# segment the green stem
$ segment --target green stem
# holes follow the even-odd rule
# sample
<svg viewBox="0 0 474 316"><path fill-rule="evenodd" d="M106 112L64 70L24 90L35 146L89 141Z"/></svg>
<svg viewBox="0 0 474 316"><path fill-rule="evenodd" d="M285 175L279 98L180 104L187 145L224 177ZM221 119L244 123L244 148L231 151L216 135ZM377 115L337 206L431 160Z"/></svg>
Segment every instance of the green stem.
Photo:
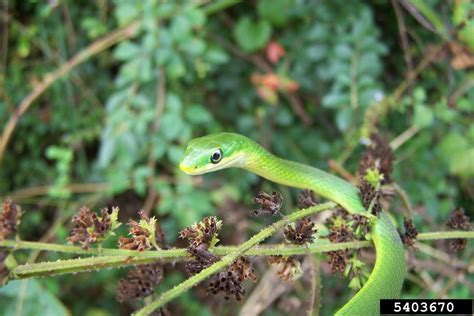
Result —
<svg viewBox="0 0 474 316"><path fill-rule="evenodd" d="M474 231L444 231L442 232L435 232L421 233L417 236L417 240L430 240L449 239L467 238L469 239L474 238Z"/></svg>
<svg viewBox="0 0 474 316"><path fill-rule="evenodd" d="M97 257L62 260L58 261L19 265L12 272L14 278L22 279L39 276L58 275L58 274L82 272L100 269L150 263L159 260L185 260L188 256L187 250L183 248L142 252L129 250L109 249L102 249L92 248L86 251L76 246L68 246L36 242L14 241L7 240L0 242L0 247L19 249L45 250L72 253L102 255ZM355 249L372 246L369 241L359 241L339 243L331 243L326 240L319 240L314 243L301 246L285 244L258 246L246 251L247 256L275 256L279 255L286 256L322 253L332 251L348 249ZM444 232L435 232L418 234L418 241L427 240L466 238L474 239L474 231L448 231ZM221 246L210 249L215 256L225 256L239 251L240 247L232 246Z"/></svg>
<svg viewBox="0 0 474 316"><path fill-rule="evenodd" d="M184 261L188 256L186 249L171 249L173 250L152 251L141 253L136 253L132 256L110 256L110 255L87 258L72 259L41 263L20 265L13 269L12 273L15 279L21 279L39 276L49 276L70 273L84 272L106 268L115 268L133 265L152 263L158 260L169 261ZM301 255L309 253L319 253L347 249L356 249L371 246L370 242L366 241L337 243L331 243L324 241L305 246L284 245L266 246L255 247L247 251L245 255L252 256L275 256L280 255L284 256ZM225 256L233 252L237 251L237 247L216 247L210 251L217 256Z"/></svg>
<svg viewBox="0 0 474 316"><path fill-rule="evenodd" d="M40 242L23 241L5 240L0 242L0 247L4 247L16 249L23 249L34 250L49 251L78 254L93 255L123 256L138 256L144 253L143 252L132 250L128 250L105 248L90 248L86 250L81 247L77 246L56 244ZM162 252L160 251L149 251L148 253Z"/></svg>
<svg viewBox="0 0 474 316"><path fill-rule="evenodd" d="M284 227L289 222L297 221L296 220L327 209L333 208L337 205L332 202L326 203L295 212L291 214L287 217L265 228L245 242L238 246L236 250L226 255L219 261L213 264L199 273L189 278L163 294L159 298L135 313L135 315L149 315L158 308L175 298L207 278L216 273L220 270L229 265L238 257L273 234Z"/></svg>

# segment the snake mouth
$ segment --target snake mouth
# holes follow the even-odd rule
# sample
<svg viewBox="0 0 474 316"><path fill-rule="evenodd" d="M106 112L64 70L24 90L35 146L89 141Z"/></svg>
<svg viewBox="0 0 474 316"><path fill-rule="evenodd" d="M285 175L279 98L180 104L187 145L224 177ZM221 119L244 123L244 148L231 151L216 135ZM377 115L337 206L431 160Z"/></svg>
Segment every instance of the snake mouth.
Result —
<svg viewBox="0 0 474 316"><path fill-rule="evenodd" d="M179 168L184 172L189 175L200 175L215 171L224 169L232 167L242 167L244 160L244 156L240 154L237 154L231 157L224 158L217 164L212 164L210 163L204 166L199 167L193 163L188 163L186 158L179 164Z"/></svg>
<svg viewBox="0 0 474 316"><path fill-rule="evenodd" d="M185 165L182 161L179 165L179 168L184 172L189 175L197 175L201 173L196 172L197 170L197 166L193 166L195 167Z"/></svg>

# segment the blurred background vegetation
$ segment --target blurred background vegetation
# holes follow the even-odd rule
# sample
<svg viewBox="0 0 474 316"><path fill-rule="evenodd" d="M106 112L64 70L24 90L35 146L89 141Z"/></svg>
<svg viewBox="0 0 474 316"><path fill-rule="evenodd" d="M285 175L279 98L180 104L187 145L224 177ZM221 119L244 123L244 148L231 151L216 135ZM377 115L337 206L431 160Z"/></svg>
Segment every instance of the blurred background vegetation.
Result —
<svg viewBox="0 0 474 316"><path fill-rule="evenodd" d="M474 213L474 4L470 0L392 1L299 0L217 1L100 0L88 1L52 0L0 0L0 126L2 131L0 197L9 196L25 210L20 233L22 239L66 243L72 215L84 204L92 208L118 205L124 222L142 209L158 217L170 245L184 246L177 238L179 230L213 213L225 221L220 244L239 244L271 221L249 217L250 198L261 187L280 190L284 194L286 213L294 210L296 191L265 182L254 175L236 170L194 178L184 175L176 166L189 139L217 131L234 131L258 140L277 155L340 173L344 169L353 174L370 134L377 130L390 140L396 156L393 178L407 193L414 212L414 221L419 231L445 230L445 222L452 208L463 207L472 218ZM137 305L116 303L115 294L118 279L127 272L122 269L11 283L0 290L0 314L33 315L40 307L52 315L114 315L130 313ZM403 297L468 297L474 290L472 276L453 281L457 271L446 273L449 262L441 262L435 267L419 264L433 260L424 254L416 254L421 271L413 268L404 286ZM174 314L235 314L244 305L205 295L205 288L196 288L168 306ZM263 313L267 315L301 311L307 299L304 279L289 286ZM322 314L335 309L351 295L346 279L324 273L322 283ZM182 266L167 266L160 292L187 277ZM406 205L395 196L389 208L401 224ZM42 253L30 256L17 252L22 260L56 260L57 254ZM473 250L468 248L458 258L472 264ZM445 256L448 251L447 241L434 244ZM258 275L266 270L265 260L256 261ZM255 285L247 284L248 294Z"/></svg>

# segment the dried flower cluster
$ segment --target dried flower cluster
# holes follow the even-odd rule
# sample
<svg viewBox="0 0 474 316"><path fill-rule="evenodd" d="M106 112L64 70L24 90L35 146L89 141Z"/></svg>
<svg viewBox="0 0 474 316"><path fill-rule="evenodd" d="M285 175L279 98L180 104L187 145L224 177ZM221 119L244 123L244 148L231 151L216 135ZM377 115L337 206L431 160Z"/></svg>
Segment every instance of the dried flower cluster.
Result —
<svg viewBox="0 0 474 316"><path fill-rule="evenodd" d="M470 222L470 218L466 215L465 214L465 210L462 208L458 208L460 209L455 209L451 212L449 220L448 218L447 226L450 228L455 229L464 230L468 231L472 229L472 226Z"/></svg>
<svg viewBox="0 0 474 316"><path fill-rule="evenodd" d="M320 202L318 198L317 198L312 190L304 189L298 196L297 202L298 208L303 209L305 209L316 205Z"/></svg>
<svg viewBox="0 0 474 316"><path fill-rule="evenodd" d="M363 240L368 233L370 233L370 224L367 217L365 215L359 214L353 214L352 217L352 228L355 238Z"/></svg>
<svg viewBox="0 0 474 316"><path fill-rule="evenodd" d="M284 234L287 240L291 243L300 245L306 243L310 243L314 241L314 235L317 231L315 224L309 217L307 217L297 221L294 229L292 225L287 225L284 231Z"/></svg>
<svg viewBox="0 0 474 316"><path fill-rule="evenodd" d="M349 250L337 250L328 252L330 266L333 274L337 272L342 276L343 275L349 260ZM349 226L348 226L344 222L339 225L333 225L329 227L329 232L328 238L330 241L335 243L346 242L354 240L354 236L353 232Z"/></svg>
<svg viewBox="0 0 474 316"><path fill-rule="evenodd" d="M180 233L179 237L182 239L188 239L190 246L195 247L203 244L207 246L206 249L215 245L218 241L217 236L222 226L222 221L218 220L214 215L210 217L205 217L201 222L193 224L192 226L183 229Z"/></svg>
<svg viewBox="0 0 474 316"><path fill-rule="evenodd" d="M468 231L472 229L472 225L471 224L470 219L465 213L464 209L460 208L461 209L454 209L451 213L450 217L447 223L448 228L464 230ZM457 252L462 250L466 248L467 243L467 239L463 239L459 238L460 239L455 239L451 241L450 247L453 252Z"/></svg>
<svg viewBox="0 0 474 316"><path fill-rule="evenodd" d="M139 265L128 271L127 277L120 280L117 290L116 298L119 302L123 302L143 298L153 294L154 289L161 281L163 277L163 268L158 262L153 264Z"/></svg>
<svg viewBox="0 0 474 316"><path fill-rule="evenodd" d="M371 207L371 213L375 215L379 214L382 209L380 202L380 190L371 183L365 178L361 178L359 184L359 192L362 202L362 203L367 210Z"/></svg>
<svg viewBox="0 0 474 316"><path fill-rule="evenodd" d="M133 237L120 237L118 241L120 250L121 249L144 251L147 250L154 246L159 249L165 247L164 236L160 226L154 217L149 218L144 211L139 211L140 220L139 222L132 220L129 221L129 234Z"/></svg>
<svg viewBox="0 0 474 316"><path fill-rule="evenodd" d="M216 295L219 293L223 293L226 300L230 299L233 295L237 301L240 301L245 294L245 289L242 284L245 280L249 279L255 282L257 279L254 270L249 261L245 257L241 256L231 265L224 271L214 275L208 285L208 292Z"/></svg>
<svg viewBox="0 0 474 316"><path fill-rule="evenodd" d="M213 216L204 218L202 221L184 229L180 233L179 237L182 239L188 239L189 243L188 252L193 258L186 262L186 269L189 274L193 275L206 268L219 259L207 250L214 246L218 241L218 232L221 230L222 222Z"/></svg>
<svg viewBox="0 0 474 316"><path fill-rule="evenodd" d="M188 260L185 264L186 271L191 275L197 274L203 270L219 260L219 258L206 249L205 250L203 244L196 247L188 247L188 252L192 257L192 259Z"/></svg>
<svg viewBox="0 0 474 316"><path fill-rule="evenodd" d="M7 238L12 234L16 233L17 229L17 225L19 221L22 214L20 206L14 204L10 198L7 198L3 201L2 212L0 215L0 241L1 241Z"/></svg>
<svg viewBox="0 0 474 316"><path fill-rule="evenodd" d="M394 156L388 141L380 135L374 133L371 136L371 144L362 158L359 165L359 186L360 194L363 204L368 210L371 206L372 213L376 215L382 210L380 203L380 198L383 192L379 189L382 184L390 183L391 181L390 175L393 167Z"/></svg>
<svg viewBox="0 0 474 316"><path fill-rule="evenodd" d="M330 231L328 237L329 240L334 243L346 242L354 240L354 237L353 232L351 228L345 224L343 224L339 226L334 226L330 227Z"/></svg>
<svg viewBox="0 0 474 316"><path fill-rule="evenodd" d="M326 221L326 225L329 227L334 227L332 226L338 227L344 224L349 222L351 218L351 216L347 211L342 208L338 207Z"/></svg>
<svg viewBox="0 0 474 316"><path fill-rule="evenodd" d="M216 274L208 284L208 292L216 295L219 293L224 293L224 297L227 301L233 295L237 301L240 301L245 294L245 289L243 286L242 282L239 282L238 275L232 271L228 270Z"/></svg>
<svg viewBox="0 0 474 316"><path fill-rule="evenodd" d="M279 212L283 204L283 199L281 193L273 191L271 195L261 190L252 200L253 203L261 205L259 209L253 211L254 215L259 216L270 216L274 215Z"/></svg>
<svg viewBox="0 0 474 316"><path fill-rule="evenodd" d="M300 262L293 256L269 256L268 260L270 264L277 265L279 269L276 274L283 280L287 282L290 282L296 279L296 277L302 273L301 266Z"/></svg>
<svg viewBox="0 0 474 316"><path fill-rule="evenodd" d="M21 208L19 205L13 203L10 198L6 198L2 204L2 211L0 214L0 242L10 237L17 232L18 227L22 213ZM0 247L0 286L5 285L8 281L11 267L16 264L15 260L13 257L10 250L5 248Z"/></svg>
<svg viewBox="0 0 474 316"><path fill-rule="evenodd" d="M405 217L404 220L404 224L405 232L404 234L400 236L402 240L403 243L409 247L414 248L414 244L416 243L416 239L418 234L418 232L415 226L414 225L412 220Z"/></svg>
<svg viewBox="0 0 474 316"><path fill-rule="evenodd" d="M80 210L72 219L72 221L75 225L71 232L70 236L67 238L70 243L81 243L83 249L88 249L90 244L96 243L106 238L109 234L117 225L118 208L113 208L110 214L107 208L101 209L101 216L99 216L88 208L84 206Z"/></svg>
<svg viewBox="0 0 474 316"><path fill-rule="evenodd" d="M376 169L383 175L382 184L390 183L391 181L390 175L392 171L393 165L394 156L391 148L389 142L385 138L378 134L374 133L370 135L371 143L368 148L361 160L359 166L359 174L363 176L365 175L368 169Z"/></svg>

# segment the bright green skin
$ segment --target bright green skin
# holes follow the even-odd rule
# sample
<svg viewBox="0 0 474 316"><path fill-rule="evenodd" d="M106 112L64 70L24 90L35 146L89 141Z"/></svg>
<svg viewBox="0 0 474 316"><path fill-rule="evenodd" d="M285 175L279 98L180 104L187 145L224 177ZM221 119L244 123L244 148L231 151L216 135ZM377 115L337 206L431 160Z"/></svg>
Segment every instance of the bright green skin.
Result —
<svg viewBox="0 0 474 316"><path fill-rule="evenodd" d="M369 219L371 226L371 235L376 251L376 262L367 282L355 295L352 299L339 310L335 315L379 315L379 299L384 298L398 298L404 281L406 266L404 249L398 233L388 216L383 212L377 217L367 213L359 197L358 189L351 184L335 176L310 166L278 158L253 141L242 135L229 133L218 133L191 140L180 164L180 168L185 172L192 175L202 174L230 167L237 167L245 169L274 182L301 189L311 189L317 194L338 203L350 213L365 214ZM210 157L217 149L221 149L223 153L223 159L217 164L211 163Z"/></svg>

